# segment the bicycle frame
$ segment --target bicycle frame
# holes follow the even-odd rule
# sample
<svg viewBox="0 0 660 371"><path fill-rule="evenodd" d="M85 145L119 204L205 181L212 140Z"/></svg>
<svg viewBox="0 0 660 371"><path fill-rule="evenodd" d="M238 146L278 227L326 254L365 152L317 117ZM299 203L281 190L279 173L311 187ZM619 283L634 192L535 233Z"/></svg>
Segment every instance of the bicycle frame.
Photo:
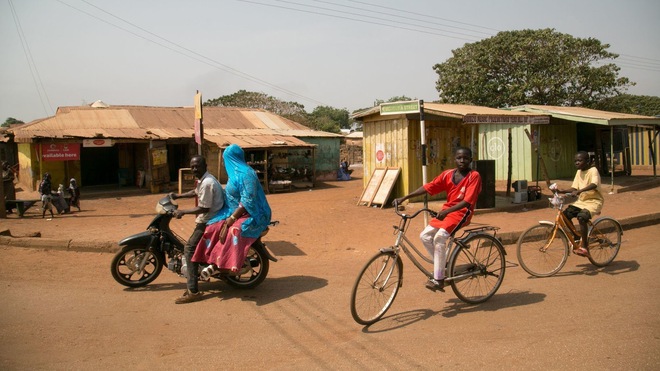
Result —
<svg viewBox="0 0 660 371"><path fill-rule="evenodd" d="M544 246L539 251L545 252L552 243L556 237L558 230L562 231L566 237L572 249L576 249L580 247L579 242L581 235L577 230L575 226L563 213L565 197L561 196L557 192L553 190L555 197L560 200L559 205L556 205L557 211L554 223L547 221L541 221L540 224L550 224L554 225L553 233ZM591 229L593 225L590 219L587 223L589 228Z"/></svg>
<svg viewBox="0 0 660 371"><path fill-rule="evenodd" d="M351 313L356 322L363 325L369 325L379 320L390 307L403 283L403 264L402 251L427 278L432 279L433 275L424 265L433 264L433 257L429 258L406 235L411 220L423 212L427 212L434 217L438 215L433 211L426 208L417 211L412 215L402 214L395 203L395 211L401 218L399 225L394 227L396 237L394 245L382 249L367 262L356 279L351 296ZM459 299L468 304L478 304L487 300L497 292L503 280L506 268L505 258L506 252L494 233L489 233L485 231L496 231L498 227L484 226L465 230L459 238L450 237L446 246L448 258L445 268L448 275L455 275L443 279L450 282L453 291Z"/></svg>
<svg viewBox="0 0 660 371"><path fill-rule="evenodd" d="M397 214L401 216L401 220L398 226L393 226L397 235L394 246L390 247L399 259L401 249L405 254L420 271L428 277L432 278L433 274L423 266L417 258L418 256L422 260L433 265L433 259L426 257L406 235L406 233L411 221L422 212L429 212L434 218L436 213L432 210L428 209L421 209L412 215L400 214L397 210ZM500 228L490 226L484 226L463 230L461 236L457 239L452 233L446 245L446 255L448 259L456 245L466 246L462 242L476 234L485 233L485 231L495 231ZM453 280L458 280L472 276L475 273L469 273L450 277L446 276L444 281L449 282ZM474 255L471 251L467 250L471 256L469 257L474 260L476 259ZM391 272L391 270L388 274L388 279ZM414 255L411 250L415 252Z"/></svg>

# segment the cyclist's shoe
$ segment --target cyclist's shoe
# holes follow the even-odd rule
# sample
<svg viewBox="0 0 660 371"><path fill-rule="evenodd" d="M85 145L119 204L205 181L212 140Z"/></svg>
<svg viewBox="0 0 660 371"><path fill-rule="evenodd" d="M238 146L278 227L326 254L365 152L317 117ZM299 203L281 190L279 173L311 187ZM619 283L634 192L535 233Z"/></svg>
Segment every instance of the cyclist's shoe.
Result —
<svg viewBox="0 0 660 371"><path fill-rule="evenodd" d="M444 279L437 280L433 278L430 278L425 285L426 288L432 291L440 291L444 292Z"/></svg>
<svg viewBox="0 0 660 371"><path fill-rule="evenodd" d="M574 248L573 253L580 256L584 257L588 257L589 255L589 251L586 249L581 247L577 249L575 249Z"/></svg>

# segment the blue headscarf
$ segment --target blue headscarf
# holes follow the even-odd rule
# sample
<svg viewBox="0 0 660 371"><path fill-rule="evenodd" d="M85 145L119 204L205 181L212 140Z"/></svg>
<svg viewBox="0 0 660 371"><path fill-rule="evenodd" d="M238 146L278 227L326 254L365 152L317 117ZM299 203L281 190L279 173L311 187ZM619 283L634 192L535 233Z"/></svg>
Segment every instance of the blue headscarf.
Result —
<svg viewBox="0 0 660 371"><path fill-rule="evenodd" d="M246 163L243 149L236 144L232 144L225 149L223 154L224 166L229 178L226 188L226 196L225 203L232 212L241 204L250 215L246 221L242 224L242 236L249 237L257 238L268 226L271 220L271 210L266 198L265 193L254 169Z"/></svg>

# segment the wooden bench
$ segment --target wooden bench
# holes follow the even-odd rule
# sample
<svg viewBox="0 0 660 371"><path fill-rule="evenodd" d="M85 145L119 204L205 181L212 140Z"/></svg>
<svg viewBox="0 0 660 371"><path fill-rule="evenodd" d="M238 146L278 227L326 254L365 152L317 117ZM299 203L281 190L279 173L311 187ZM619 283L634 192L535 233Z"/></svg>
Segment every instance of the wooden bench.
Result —
<svg viewBox="0 0 660 371"><path fill-rule="evenodd" d="M41 202L41 199L33 199L31 200L5 200L6 204L13 204L17 210L19 217L23 217L26 211L36 204ZM71 197L68 195L64 196L65 202L69 205Z"/></svg>
<svg viewBox="0 0 660 371"><path fill-rule="evenodd" d="M13 204L17 210L19 215L19 217L23 217L26 211L37 203L42 201L39 199L34 199L30 200L6 200L6 204Z"/></svg>

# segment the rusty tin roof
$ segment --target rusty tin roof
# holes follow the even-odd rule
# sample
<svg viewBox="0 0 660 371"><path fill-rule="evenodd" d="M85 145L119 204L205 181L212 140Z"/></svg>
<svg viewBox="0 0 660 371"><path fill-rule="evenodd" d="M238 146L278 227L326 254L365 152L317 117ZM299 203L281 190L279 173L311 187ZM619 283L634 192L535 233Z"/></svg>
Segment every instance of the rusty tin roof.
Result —
<svg viewBox="0 0 660 371"><path fill-rule="evenodd" d="M188 139L194 137L194 107L109 106L105 107L77 106L75 107L59 107L55 116L34 121L13 130L16 142L32 142L36 139L43 138L65 139L70 138L86 139L97 138L128 139L145 140ZM309 147L315 146L298 139L302 137L342 137L337 134L313 130L293 121L261 109L225 107L203 107L204 139L223 147L232 143L238 144L245 148L286 146Z"/></svg>

